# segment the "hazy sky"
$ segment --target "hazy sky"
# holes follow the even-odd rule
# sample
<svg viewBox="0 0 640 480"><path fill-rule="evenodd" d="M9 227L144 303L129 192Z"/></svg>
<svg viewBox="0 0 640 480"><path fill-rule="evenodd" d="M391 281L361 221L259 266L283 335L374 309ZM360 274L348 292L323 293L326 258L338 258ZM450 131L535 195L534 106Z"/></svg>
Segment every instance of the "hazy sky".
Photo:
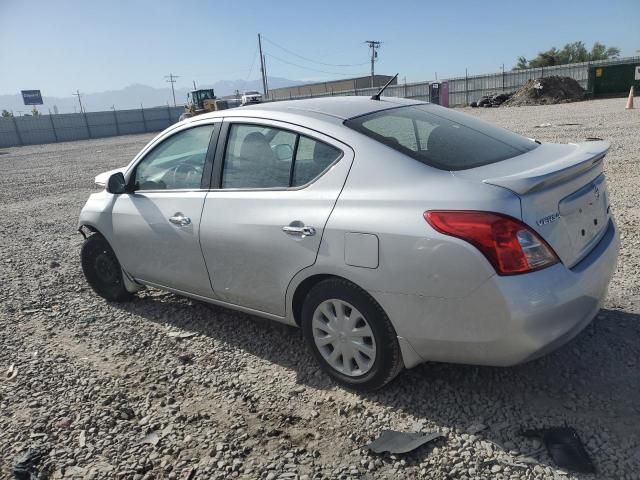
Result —
<svg viewBox="0 0 640 480"><path fill-rule="evenodd" d="M258 78L257 33L312 62L294 55L265 40L268 75L300 80L324 80L369 73L368 52L363 40L379 40L383 42L376 68L379 73L391 74L397 72L411 81L433 79L436 71L440 78L463 74L467 66L471 74L498 71L503 61L509 69L520 54L531 58L540 50L578 40L584 40L589 47L595 40L621 48L623 56L636 55L640 45L640 0L544 0L474 1L470 0L436 1L303 1L110 0L0 0L0 93L17 93L22 89L41 89L44 95L67 96L73 91L94 92L120 88L135 83L165 87L164 76L170 72L180 75L177 86L190 86L193 79L202 84L224 79ZM359 64L347 68L323 64Z"/></svg>

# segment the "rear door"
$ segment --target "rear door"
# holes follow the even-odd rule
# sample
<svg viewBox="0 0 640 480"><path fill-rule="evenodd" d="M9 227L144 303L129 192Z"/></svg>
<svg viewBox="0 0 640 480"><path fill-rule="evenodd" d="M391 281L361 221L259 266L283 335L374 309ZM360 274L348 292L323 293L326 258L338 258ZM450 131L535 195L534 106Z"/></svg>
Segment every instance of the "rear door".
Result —
<svg viewBox="0 0 640 480"><path fill-rule="evenodd" d="M353 157L352 149L335 140L308 129L281 122L243 118L235 118L224 122L220 140L226 138L225 148L218 148L214 170L214 187L207 196L202 215L200 239L203 252L217 298L230 303L281 316L285 315L285 295L288 284L296 273L315 262L325 225L345 182Z"/></svg>

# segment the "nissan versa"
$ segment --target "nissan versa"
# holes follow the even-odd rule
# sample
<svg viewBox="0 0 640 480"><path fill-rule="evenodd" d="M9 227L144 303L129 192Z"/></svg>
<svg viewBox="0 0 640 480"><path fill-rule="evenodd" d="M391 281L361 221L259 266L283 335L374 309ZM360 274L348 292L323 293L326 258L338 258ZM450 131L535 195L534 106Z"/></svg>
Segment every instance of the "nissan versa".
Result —
<svg viewBox="0 0 640 480"><path fill-rule="evenodd" d="M371 390L389 383L401 370L429 360L500 366L514 365L550 352L579 333L597 314L616 265L620 239L610 209L602 163L609 145L601 140L569 144L543 144L449 109L417 101L385 98L336 97L263 104L201 115L173 125L151 141L126 167L97 176L96 183L107 188L90 196L80 215L79 227L87 237L80 255L86 279L98 294L111 301L126 301L142 286L155 287L301 327L308 346L323 369L338 382L351 388Z"/></svg>

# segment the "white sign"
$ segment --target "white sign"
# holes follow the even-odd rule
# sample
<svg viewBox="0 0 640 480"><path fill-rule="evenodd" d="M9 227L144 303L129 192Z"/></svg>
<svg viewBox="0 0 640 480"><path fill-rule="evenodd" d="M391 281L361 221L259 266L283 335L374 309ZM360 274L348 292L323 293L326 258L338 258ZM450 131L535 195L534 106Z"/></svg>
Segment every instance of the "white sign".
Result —
<svg viewBox="0 0 640 480"><path fill-rule="evenodd" d="M640 66L636 66L635 69L635 80L640 80Z"/></svg>

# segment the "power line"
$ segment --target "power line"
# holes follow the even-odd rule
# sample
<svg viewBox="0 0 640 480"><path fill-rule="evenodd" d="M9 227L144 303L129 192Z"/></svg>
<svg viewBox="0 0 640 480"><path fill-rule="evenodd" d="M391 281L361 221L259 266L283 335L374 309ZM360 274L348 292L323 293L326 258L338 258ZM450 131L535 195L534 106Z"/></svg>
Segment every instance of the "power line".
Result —
<svg viewBox="0 0 640 480"><path fill-rule="evenodd" d="M374 87L374 64L377 59L378 55L377 51L383 42L377 41L368 40L363 43L367 43L371 51L371 87Z"/></svg>
<svg viewBox="0 0 640 480"><path fill-rule="evenodd" d="M334 72L322 70L317 69L297 64L280 58L273 55L269 53L264 54L279 61L302 69L328 74L344 76L356 76L363 75L360 73L354 73Z"/></svg>
<svg viewBox="0 0 640 480"><path fill-rule="evenodd" d="M171 72L168 76L165 76L166 80L167 83L171 83L172 95L173 95L174 107L177 106L176 103L174 85L176 83L176 79L181 77L172 74Z"/></svg>
<svg viewBox="0 0 640 480"><path fill-rule="evenodd" d="M256 61L259 48L259 46L256 46L253 57L251 65L249 72L245 78L243 82L243 91L245 87L245 86L249 79L253 71Z"/></svg>
<svg viewBox="0 0 640 480"><path fill-rule="evenodd" d="M262 34L262 38L273 45L290 54L304 60L321 65L335 67L350 67L366 65L368 61L362 63L354 64L334 64L317 61L301 55L294 52L276 43L263 35Z"/></svg>

